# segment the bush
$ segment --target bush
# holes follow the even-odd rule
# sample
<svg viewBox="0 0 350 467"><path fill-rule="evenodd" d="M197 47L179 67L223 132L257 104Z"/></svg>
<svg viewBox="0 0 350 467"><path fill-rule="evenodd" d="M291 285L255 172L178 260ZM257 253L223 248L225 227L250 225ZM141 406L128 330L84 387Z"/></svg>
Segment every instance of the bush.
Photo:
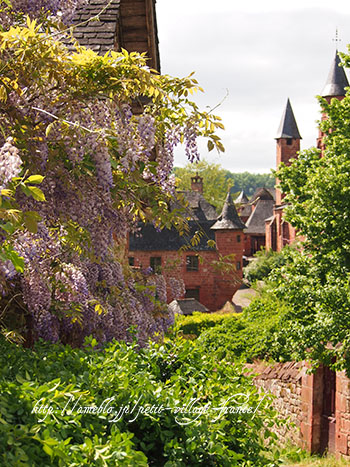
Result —
<svg viewBox="0 0 350 467"><path fill-rule="evenodd" d="M276 298L272 291L265 289L251 303L240 315L234 316L226 320L220 325L206 331L199 338L200 344L210 352L215 353L218 358L226 358L235 359L239 357L249 361L260 358L279 360L288 360L292 357L287 346L283 331L284 327L284 317L288 309L287 305Z"/></svg>
<svg viewBox="0 0 350 467"><path fill-rule="evenodd" d="M245 267L244 272L244 277L251 283L258 280L264 280L275 267L280 267L286 263L285 251L277 252L270 250L266 250L262 249L254 255L256 259L250 262L248 266ZM284 247L287 249L291 247Z"/></svg>
<svg viewBox="0 0 350 467"><path fill-rule="evenodd" d="M206 330L213 327L222 324L226 319L238 315L233 315L229 313L207 313L195 312L191 315L177 315L175 320L175 324L173 328L173 332L179 332L186 336L190 335L196 338L200 335Z"/></svg>
<svg viewBox="0 0 350 467"><path fill-rule="evenodd" d="M278 465L265 454L263 437L272 435L266 428L273 426L275 415L266 399L261 402L261 398L250 379L243 375L242 366L224 361L217 362L213 356L195 342L178 339L174 342L152 343L147 349L139 349L133 344L114 342L102 348L96 347L96 341L91 339L83 349L73 349L68 346L39 343L34 351L21 348L0 340L0 465L5 466L81 466L86 465L103 466L200 466L271 466ZM255 414L244 412L223 414L210 408L238 405L231 400L238 394L246 394L250 411L258 410ZM176 413L175 407L185 408L193 413ZM91 413L92 407L100 408L100 413ZM109 407L104 401L112 398ZM142 407L150 412L139 412ZM89 407L90 413L82 413ZM125 411L118 415L120 408Z"/></svg>

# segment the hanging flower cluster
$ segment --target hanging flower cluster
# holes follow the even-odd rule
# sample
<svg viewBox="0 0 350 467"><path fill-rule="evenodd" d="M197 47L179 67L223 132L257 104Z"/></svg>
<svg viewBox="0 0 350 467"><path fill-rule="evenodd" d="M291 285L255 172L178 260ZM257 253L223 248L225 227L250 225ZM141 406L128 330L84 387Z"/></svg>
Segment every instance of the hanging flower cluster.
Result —
<svg viewBox="0 0 350 467"><path fill-rule="evenodd" d="M21 169L22 161L19 155L19 151L13 144L13 138L9 137L1 148L0 151L0 190L4 189L11 180L19 175Z"/></svg>
<svg viewBox="0 0 350 467"><path fill-rule="evenodd" d="M1 286L3 304L9 309L15 288L19 282L24 306L32 318L34 338L40 337L53 341L60 340L80 345L85 336L93 334L101 341L131 338L130 327L136 326L139 342L144 343L156 333L163 334L175 318L166 310L167 287L174 290L172 295L177 297L183 293L183 284L173 278L168 285L162 275L134 274L126 264L122 252L127 234L140 219L168 224L179 220L166 208L175 189L172 175L174 147L184 138L190 159L197 158L196 136L208 136L212 145L219 141L212 131L216 118L199 112L194 104L187 100L185 90L197 87L189 78L183 80L155 75L148 68L144 57L135 53L111 53L101 57L90 50L68 48L50 35L50 31L29 20L27 26L0 33L0 60L3 64L0 91L2 102L0 145L0 186L4 188L10 180L20 174L39 174L43 176L39 192L21 185L16 192L17 208L23 215L31 229L12 232L11 239L14 250L24 259L24 273L16 272L3 262L1 275L9 284ZM43 0L38 2L12 2L15 6L31 15L43 7L54 14L67 2ZM149 104L139 107L136 113L131 110L141 95L147 97ZM28 222L33 216L35 212L37 225Z"/></svg>

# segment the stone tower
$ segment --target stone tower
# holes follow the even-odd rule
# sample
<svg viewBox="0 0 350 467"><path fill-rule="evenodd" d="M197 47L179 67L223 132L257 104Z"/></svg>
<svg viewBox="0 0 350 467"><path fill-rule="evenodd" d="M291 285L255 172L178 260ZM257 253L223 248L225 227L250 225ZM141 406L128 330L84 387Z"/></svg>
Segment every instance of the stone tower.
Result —
<svg viewBox="0 0 350 467"><path fill-rule="evenodd" d="M223 257L233 255L236 268L235 274L224 272L220 273L219 270L215 275L215 279L214 296L219 308L225 305L226 301L231 301L233 295L241 285L243 261L244 241L244 234L243 230L246 227L239 217L235 206L232 200L230 193L228 193L224 204L222 212L215 223L211 226L211 230L215 230L215 235L216 249L219 255Z"/></svg>
<svg viewBox="0 0 350 467"><path fill-rule="evenodd" d="M301 138L294 115L289 99L288 99L280 124L276 137L277 143L276 165L277 169L282 162L287 165L289 165L291 159L297 157L297 153L300 149L300 142ZM277 188L276 191L276 205L282 204L282 192ZM277 184L278 186L278 179Z"/></svg>
<svg viewBox="0 0 350 467"><path fill-rule="evenodd" d="M337 49L335 54L328 76L326 83L322 91L321 96L326 99L329 104L332 98L342 100L345 96L346 91L345 88L349 86L349 83L343 67L340 65L341 61ZM324 149L323 138L324 134L319 129L319 135L317 141L317 146L323 153ZM326 120L327 115L323 113L322 120Z"/></svg>

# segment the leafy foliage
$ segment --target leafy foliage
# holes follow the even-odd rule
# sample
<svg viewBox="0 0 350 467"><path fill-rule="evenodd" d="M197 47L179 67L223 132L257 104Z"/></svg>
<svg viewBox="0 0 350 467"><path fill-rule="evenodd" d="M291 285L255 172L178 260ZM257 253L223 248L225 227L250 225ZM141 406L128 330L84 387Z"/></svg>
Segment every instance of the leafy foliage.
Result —
<svg viewBox="0 0 350 467"><path fill-rule="evenodd" d="M284 252L276 252L271 249L269 250L261 250L255 254L255 259L248 264L244 269L244 276L249 282L260 281L266 279L271 271L276 267L282 266L286 261L286 256ZM285 248L289 248L287 245Z"/></svg>
<svg viewBox="0 0 350 467"><path fill-rule="evenodd" d="M270 188L274 188L276 181L274 175L270 173L266 174L257 174L248 172L236 173L232 173L226 170L226 176L228 180L232 182L232 192L239 192L244 191L248 197L252 196L256 189L262 187Z"/></svg>
<svg viewBox="0 0 350 467"><path fill-rule="evenodd" d="M187 164L184 168L174 167L174 173L177 180L177 188L180 190L191 190L191 177L196 176L197 172L203 179L203 195L208 202L215 206L218 212L222 209L227 193L232 185L231 181L227 179L225 170L218 164L210 163L205 159L193 164Z"/></svg>
<svg viewBox="0 0 350 467"><path fill-rule="evenodd" d="M288 311L288 306L276 297L271 289L261 291L260 296L254 299L251 303L241 314L229 316L220 324L202 333L199 338L200 345L207 349L207 352L215 354L219 359L224 358L229 358L233 360L237 358L241 358L247 361L251 361L258 358L271 359L278 361L288 361L291 357L291 350L288 346L284 335L285 329L285 316Z"/></svg>
<svg viewBox="0 0 350 467"><path fill-rule="evenodd" d="M186 336L190 335L195 338L202 334L205 330L218 325L222 323L226 319L233 316L228 313L210 313L194 312L193 314L188 316L184 315L177 315L175 319L175 323L172 328L172 332L180 333Z"/></svg>
<svg viewBox="0 0 350 467"><path fill-rule="evenodd" d="M350 200L349 174L350 170L350 133L349 129L350 117L349 94L342 101L333 98L330 103L320 98L321 107L327 118L320 123L324 135L325 150L320 158L320 151L314 148L303 152L289 167L283 166L277 173L282 189L286 194L285 201L290 204L286 210L286 217L299 231L305 238L302 251L291 252L289 260L286 265L272 274L271 279L277 296L290 304L290 311L286 317L289 321L288 336L299 358L309 358L316 362L323 362L328 365L335 359L337 368L345 368L350 372L350 303L349 288L350 266L350 224L349 220ZM346 66L350 63L349 55L343 55Z"/></svg>
<svg viewBox="0 0 350 467"><path fill-rule="evenodd" d="M72 349L68 346L38 343L35 352L11 345L2 339L0 357L0 457L2 465L66 465L75 466L90 465L103 466L160 465L169 466L206 465L272 467L278 465L278 454L275 460L269 459L264 450L264 437L272 436L269 429L274 423L275 415L266 399L262 400L250 379L243 375L241 366L224 360L219 362L209 353L194 342L181 340L150 345L147 349L137 350L134 344L112 342L103 348L96 348L97 341L91 338L82 349ZM242 411L234 413L207 410L202 413L178 413L174 410L142 411L141 407L167 408L184 407L217 407L238 405L237 394L244 394L248 405L255 414ZM109 407L113 407L108 414L104 401L111 399ZM101 408L100 412L92 414L92 407Z"/></svg>
<svg viewBox="0 0 350 467"><path fill-rule="evenodd" d="M1 306L11 318L17 316L23 332L32 327L34 340L39 337L52 341L63 340L79 345L86 335L93 333L101 341L130 337L126 329L135 324L141 344L155 333L163 333L172 321L165 307L165 280L134 274L125 265L124 249L125 237L139 219L145 222L153 222L158 228L175 226L183 231L187 228L179 210L171 211L167 208L174 196L174 181L171 175L174 147L181 141L185 142L189 159L194 160L198 156L196 138L203 135L219 152L224 148L214 130L222 127L218 117L202 111L188 97L201 89L191 76L182 79L162 76L149 69L144 54L112 51L102 56L80 46L63 32L61 23L51 16L66 5L70 11L76 3L57 0L38 0L38 2L14 1L14 16L7 16L8 21L19 21L5 25L0 34L0 97L2 108L0 119L0 186L6 190L0 197L6 217L17 214L20 224L15 230L7 218L1 217L0 225L8 243L3 245L1 259L11 260L18 270L16 275L4 264L0 264ZM21 189L14 191L9 185L14 174L30 182L17 181ZM3 155L11 153L11 166L2 163ZM44 24L33 19L36 12ZM154 299L162 296L162 306ZM40 189L36 184L38 179L40 173ZM50 8L50 16L43 15ZM21 10L31 16L20 15Z"/></svg>

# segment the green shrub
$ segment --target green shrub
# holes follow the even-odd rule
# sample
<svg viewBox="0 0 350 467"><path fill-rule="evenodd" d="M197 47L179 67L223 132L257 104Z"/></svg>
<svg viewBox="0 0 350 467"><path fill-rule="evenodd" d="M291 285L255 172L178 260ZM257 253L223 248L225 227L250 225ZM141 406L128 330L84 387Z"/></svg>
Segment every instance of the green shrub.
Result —
<svg viewBox="0 0 350 467"><path fill-rule="evenodd" d="M244 376L241 365L219 361L194 341L179 339L162 343L151 343L148 348L140 349L133 344L114 342L103 348L96 347L96 341L90 339L85 348L73 349L68 346L39 343L33 352L0 340L0 466L7 466L162 466L173 467L206 465L211 466L276 466L278 461L270 460L264 450L264 437L270 436L268 429L274 423L275 415L266 399L262 400L250 379ZM221 414L210 408L238 405L228 399L238 394L246 394L250 410L257 411L254 415L246 412ZM101 407L108 398L113 398L110 405L111 413L105 408L98 413L79 413L80 408ZM202 415L176 413L175 407L203 409ZM34 413L40 406L47 406L46 413ZM141 407L148 407L153 413L138 413ZM126 412L121 415L116 415L121 408ZM157 414L151 407L159 408Z"/></svg>
<svg viewBox="0 0 350 467"><path fill-rule="evenodd" d="M197 337L203 332L208 329L223 323L226 319L238 315L233 315L229 313L207 313L195 312L191 315L177 315L175 320L175 324L173 330L176 332L180 332L184 335L191 335Z"/></svg>
<svg viewBox="0 0 350 467"><path fill-rule="evenodd" d="M259 358L279 360L289 360L291 357L283 332L284 318L288 308L284 303L276 298L272 291L266 289L256 298L251 303L240 315L234 316L226 320L220 325L206 331L199 338L200 345L206 348L208 352L212 352L216 354L218 358L222 358L227 357L233 359L239 357L249 361Z"/></svg>
<svg viewBox="0 0 350 467"><path fill-rule="evenodd" d="M244 268L244 277L251 283L258 280L264 280L275 267L279 267L286 263L286 257L284 251L278 252L271 250L265 250L263 249L255 254L255 260L250 261L249 265ZM291 247L285 247L286 250Z"/></svg>

